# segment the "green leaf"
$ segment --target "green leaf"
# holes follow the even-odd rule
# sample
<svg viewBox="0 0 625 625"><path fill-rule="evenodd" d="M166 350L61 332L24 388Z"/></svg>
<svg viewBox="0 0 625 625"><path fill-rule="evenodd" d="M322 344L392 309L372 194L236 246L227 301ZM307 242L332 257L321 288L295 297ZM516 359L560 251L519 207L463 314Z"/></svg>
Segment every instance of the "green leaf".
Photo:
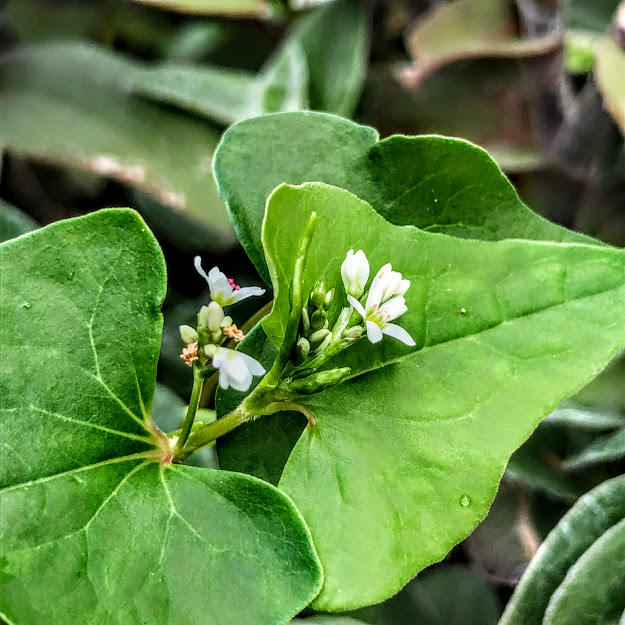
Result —
<svg viewBox="0 0 625 625"><path fill-rule="evenodd" d="M231 17L245 17L249 18L262 17L268 17L270 13L268 4L260 0L133 0L140 4L155 6L159 8L182 13L206 15L219 15Z"/></svg>
<svg viewBox="0 0 625 625"><path fill-rule="evenodd" d="M0 199L0 242L3 242L39 228L39 224L26 214L4 200Z"/></svg>
<svg viewBox="0 0 625 625"><path fill-rule="evenodd" d="M558 597L567 592L563 590L576 576L572 571L580 572L585 576L587 566L595 566L597 557L602 558L601 537L614 528L625 518L625 475L605 482L578 500L547 538L539 552L530 564L524 576L508 604L499 625L525 625L544 622L545 613L552 601L559 602ZM600 580L611 570L621 566L625 559L612 560L606 551L602 566L606 569L600 573L595 569L597 576L588 585L588 591L580 591L580 601L577 606L577 616L581 619L586 609L602 599L608 598L610 589L606 586L606 595L602 594L603 588ZM588 598L588 592L593 594L589 604L581 601L581 597ZM594 624L611 621L590 621ZM622 537L622 528L616 533ZM621 573L621 584L625 576ZM625 593L621 592L620 597L625 597Z"/></svg>
<svg viewBox="0 0 625 625"><path fill-rule="evenodd" d="M279 485L294 500L309 525L324 568L325 584L313 607L326 610L342 610L380 601L394 593L422 568L441 558L485 516L508 458L543 417L602 368L625 342L622 310L625 299L625 253L621 250L584 245L513 240L490 242L461 239L389 224L364 202L344 190L313 182L299 187L280 186L268 201L263 237L276 296L272 313L262 323L270 340L278 346L288 313L287 299L295 251L311 210L319 214L303 281L304 293L321 278L343 298L339 268L348 248L365 250L373 272L389 261L413 283L406 296L408 312L399 320L417 342L415 350L389 338L374 346L364 339L328 365L352 366L352 382L300 400L319 419L319 430L307 427L290 455Z"/></svg>
<svg viewBox="0 0 625 625"><path fill-rule="evenodd" d="M325 182L348 190L369 203L387 220L398 225L410 224L429 231L485 240L516 238L561 241L597 242L552 224L529 210L519 199L514 189L485 151L464 141L439 137L391 137L379 142L375 129L322 113L301 112L270 115L241 122L226 131L215 155L215 173L222 197L226 202L239 239L264 280L270 282L260 235L267 197L280 183L298 184L311 181Z"/></svg>
<svg viewBox="0 0 625 625"><path fill-rule="evenodd" d="M596 49L596 61L595 78L604 100L605 105L622 132L625 132L625 82L622 78L625 74L625 50L619 46L614 36L606 35L598 43Z"/></svg>
<svg viewBox="0 0 625 625"><path fill-rule="evenodd" d="M292 625L368 625L362 621L354 619L350 617L342 616L315 616L304 619L295 618L291 622Z"/></svg>
<svg viewBox="0 0 625 625"><path fill-rule="evenodd" d="M366 4L355 0L335 0L313 11L298 23L291 38L301 44L308 60L310 76L310 105L312 109L349 117L355 109L365 77L368 51L368 8Z"/></svg>
<svg viewBox="0 0 625 625"><path fill-rule="evenodd" d="M1 360L2 430L2 617L14 625L38 625L42 623L108 625L157 625L167 621L188 625L282 623L294 615L316 595L322 574L305 525L290 500L271 485L245 475L167 464L168 452L148 413L152 402L162 325L160 308L165 292L165 266L160 248L142 220L132 211L118 208L53 225L0 246L3 308L1 320L3 355ZM233 603L223 584L241 600Z"/></svg>
<svg viewBox="0 0 625 625"><path fill-rule="evenodd" d="M305 57L300 45L295 40L280 47L257 76L241 70L197 65L184 65L168 64L138 73L133 86L133 91L158 102L172 104L181 108L210 118L227 125L246 118L272 112L302 110L308 107L308 71Z"/></svg>
<svg viewBox="0 0 625 625"><path fill-rule="evenodd" d="M625 457L625 428L614 433L598 439L577 454L566 459L564 466L564 470L575 470L596 464L619 459Z"/></svg>
<svg viewBox="0 0 625 625"><path fill-rule="evenodd" d="M23 48L4 56L3 64L1 124L4 143L9 151L65 166L76 167L113 178L143 190L165 205L180 211L232 242L231 226L215 188L211 171L213 151L217 141L216 132L200 121L142 100L129 94L129 86L141 68L121 56L84 43L53 43Z"/></svg>
<svg viewBox="0 0 625 625"><path fill-rule="evenodd" d="M573 401L564 401L544 422L553 425L560 425L590 430L607 430L625 427L625 417L612 412L588 408ZM600 374L603 375L607 372L607 369ZM596 383L599 379L597 378L592 382Z"/></svg>
<svg viewBox="0 0 625 625"><path fill-rule="evenodd" d="M604 533L580 558L570 569L562 583L551 598L543 620L544 625L617 625L625 609L625 518Z"/></svg>
<svg viewBox="0 0 625 625"><path fill-rule="evenodd" d="M554 49L562 42L560 34L531 38L514 35L515 27L512 4L498 0L458 0L452 3L448 3L437 6L416 23L408 32L406 39L406 47L415 64L410 69L410 83L415 86L428 74L438 70L442 66L467 58L486 57L522 57L539 55Z"/></svg>

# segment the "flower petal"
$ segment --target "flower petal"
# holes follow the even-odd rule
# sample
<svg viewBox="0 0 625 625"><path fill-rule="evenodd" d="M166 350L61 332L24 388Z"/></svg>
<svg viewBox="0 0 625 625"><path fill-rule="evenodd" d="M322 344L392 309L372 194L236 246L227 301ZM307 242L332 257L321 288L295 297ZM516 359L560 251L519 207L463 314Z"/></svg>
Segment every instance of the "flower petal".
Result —
<svg viewBox="0 0 625 625"><path fill-rule="evenodd" d="M244 377L240 380L232 378L230 380L230 386L236 390L243 392L247 391L250 387L252 382L252 374L246 367Z"/></svg>
<svg viewBox="0 0 625 625"><path fill-rule="evenodd" d="M257 360L250 356L241 352L237 352L240 358L242 358L250 372L254 375L259 376L264 375L266 372L265 368Z"/></svg>
<svg viewBox="0 0 625 625"><path fill-rule="evenodd" d="M265 290L259 287L253 286L251 287L243 287L237 290L233 290L229 298L229 303L235 303L242 300L252 296L259 296L265 294Z"/></svg>
<svg viewBox="0 0 625 625"><path fill-rule="evenodd" d="M230 382L229 377L226 370L220 368L219 371L219 383L220 387L224 389L228 389L230 385L229 382ZM214 365L214 360L213 363Z"/></svg>
<svg viewBox="0 0 625 625"><path fill-rule="evenodd" d="M367 298L365 308L367 312L371 311L374 305L379 306L382 298L383 292L383 288L379 277L377 275L373 280Z"/></svg>
<svg viewBox="0 0 625 625"><path fill-rule="evenodd" d="M371 321L366 321L366 327L368 340L372 343L376 343L380 341L383 337L382 331L378 325Z"/></svg>
<svg viewBox="0 0 625 625"><path fill-rule="evenodd" d="M365 320L366 316L365 310L358 300L357 300L352 296L347 294L347 298L349 302L357 311Z"/></svg>
<svg viewBox="0 0 625 625"><path fill-rule="evenodd" d="M209 277L203 269L201 265L201 258L199 255L194 257L194 265L196 269L196 270L207 282L210 286L210 282Z"/></svg>
<svg viewBox="0 0 625 625"><path fill-rule="evenodd" d="M402 296L396 296L384 303L383 307L389 316L388 317L388 321L395 319L400 316L407 311L407 307L405 305L405 298Z"/></svg>
<svg viewBox="0 0 625 625"><path fill-rule="evenodd" d="M382 333L397 339L409 346L414 346L415 342L407 331L402 327L396 324L386 324L384 328L382 329Z"/></svg>

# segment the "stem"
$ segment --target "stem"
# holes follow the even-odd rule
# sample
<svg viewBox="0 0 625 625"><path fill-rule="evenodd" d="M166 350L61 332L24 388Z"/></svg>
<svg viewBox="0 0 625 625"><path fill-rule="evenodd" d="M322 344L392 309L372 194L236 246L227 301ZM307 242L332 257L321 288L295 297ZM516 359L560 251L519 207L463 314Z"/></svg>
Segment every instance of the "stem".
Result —
<svg viewBox="0 0 625 625"><path fill-rule="evenodd" d="M184 422L181 429L181 433L177 441L173 451L175 456L183 449L188 439L191 432L198 407L205 379L200 375L201 368L196 365L193 368L194 383Z"/></svg>
<svg viewBox="0 0 625 625"><path fill-rule="evenodd" d="M241 328L242 331L246 334L254 328L256 324L270 314L272 310L273 306L274 300L271 300L260 309L256 312L245 322Z"/></svg>
<svg viewBox="0 0 625 625"><path fill-rule="evenodd" d="M301 240L295 265L291 291L291 309L284 338L277 356L271 369L261 381L257 388L262 393L272 390L278 385L283 372L289 361L292 349L297 337L303 304L303 293L302 288L304 272L309 249L315 229L317 214L312 212Z"/></svg>

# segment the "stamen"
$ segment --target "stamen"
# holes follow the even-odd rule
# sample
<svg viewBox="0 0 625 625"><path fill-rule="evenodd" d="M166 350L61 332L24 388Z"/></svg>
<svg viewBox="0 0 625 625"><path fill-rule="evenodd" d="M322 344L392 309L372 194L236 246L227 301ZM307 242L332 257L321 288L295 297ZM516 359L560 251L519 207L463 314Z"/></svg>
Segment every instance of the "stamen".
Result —
<svg viewBox="0 0 625 625"><path fill-rule="evenodd" d="M227 279L227 280L231 287L235 290L240 290L241 287L239 285L235 284L234 279L230 278Z"/></svg>

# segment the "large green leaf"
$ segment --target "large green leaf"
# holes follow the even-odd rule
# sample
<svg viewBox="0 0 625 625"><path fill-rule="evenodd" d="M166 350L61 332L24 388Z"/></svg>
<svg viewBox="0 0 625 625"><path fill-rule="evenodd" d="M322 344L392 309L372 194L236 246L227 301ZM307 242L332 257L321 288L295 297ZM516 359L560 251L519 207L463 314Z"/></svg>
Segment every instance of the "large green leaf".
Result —
<svg viewBox="0 0 625 625"><path fill-rule="evenodd" d="M216 120L227 125L240 120L270 112L302 110L308 107L308 70L305 57L301 47L296 41L287 41L267 63L257 76L241 70L193 65L177 65L169 64L145 71L137 75L137 79L133 86L134 91L156 101L167 103Z"/></svg>
<svg viewBox="0 0 625 625"><path fill-rule="evenodd" d="M280 186L269 199L263 237L276 296L273 311L262 323L271 341L279 345L288 309L286 303L298 241L312 210L318 213L317 228L310 249L303 284L304 293L320 279L337 288L336 298L343 299L339 268L348 248L363 248L374 271L388 261L412 281L401 323L413 336L418 347L413 350L390 338L375 346L363 339L335 362L352 367L353 381L301 400L318 417L319 429L306 429L290 455L279 485L293 498L310 527L325 570L325 587L313 605L320 609L341 610L379 601L395 592L426 565L441 558L485 516L509 456L544 416L598 372L624 343L623 306L625 302L625 252L588 245L509 240L490 242L462 239L389 224L368 205L346 191L315 182L298 187Z"/></svg>
<svg viewBox="0 0 625 625"><path fill-rule="evenodd" d="M613 589L601 585L612 572L617 572L625 560L622 556L614 558L603 547L601 537L608 534L613 538L618 536L622 546L623 529L622 524L625 517L625 475L605 482L581 498L565 516L549 535L530 565L507 606L499 625L530 625L544 623L553 624L546 613L568 596L579 573L588 589L577 588L578 598L576 609L578 621L563 620L556 623L611 623L617 621L581 620L588 608L592 607L588 614L591 618L596 615L597 603L609 598ZM615 595L622 603L624 595L622 583L625 578L621 570L619 578L611 581L621 585L620 595ZM592 577L587 577L591 567L595 567ZM612 604L605 602L604 609ZM614 544L609 537L607 543Z"/></svg>
<svg viewBox="0 0 625 625"><path fill-rule="evenodd" d="M391 222L400 225L410 224L429 231L485 240L516 238L591 242L588 238L557 226L532 213L520 200L512 186L486 152L466 141L437 137L391 137L379 142L375 129L322 113L301 112L274 114L243 121L227 130L215 155L215 172L222 197L226 201L239 238L262 277L268 282L269 277L260 235L268 195L280 183L299 184L310 181L320 181L346 189L372 205L375 210Z"/></svg>
<svg viewBox="0 0 625 625"><path fill-rule="evenodd" d="M4 244L0 249L2 269L1 378L2 413L2 617L14 625L75 625L160 625L164 623L203 625L282 624L314 598L322 575L306 526L290 500L268 483L240 474L168 464L166 451L150 417L162 323L160 308L165 292L165 266L159 247L143 221L132 210L108 210L51 226Z"/></svg>
<svg viewBox="0 0 625 625"><path fill-rule="evenodd" d="M9 151L68 166L74 166L114 178L143 190L164 204L211 228L220 236L233 242L231 227L225 210L217 195L211 171L213 153L217 140L217 134L203 122L143 100L130 94L129 86L142 68L121 56L84 43L53 43L23 48L4 57L0 91L2 98L0 121L3 142Z"/></svg>
<svg viewBox="0 0 625 625"><path fill-rule="evenodd" d="M333 0L324 6L313 11L299 22L290 37L301 44L308 60L310 80L310 105L312 109L347 116L351 116L356 106L365 77L368 53L368 4L355 0Z"/></svg>
<svg viewBox="0 0 625 625"><path fill-rule="evenodd" d="M625 610L625 518L604 533L581 557L571 568L560 586L551 599L543 620L544 625L616 625Z"/></svg>

